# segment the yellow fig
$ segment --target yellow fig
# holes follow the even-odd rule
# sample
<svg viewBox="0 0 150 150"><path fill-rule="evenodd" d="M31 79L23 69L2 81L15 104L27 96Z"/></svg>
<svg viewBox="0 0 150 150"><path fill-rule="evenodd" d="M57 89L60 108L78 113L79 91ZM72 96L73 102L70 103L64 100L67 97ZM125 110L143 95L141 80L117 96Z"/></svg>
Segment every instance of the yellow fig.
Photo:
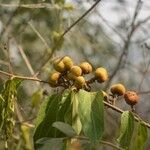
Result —
<svg viewBox="0 0 150 150"><path fill-rule="evenodd" d="M75 78L75 84L74 82L75 86L79 89L84 87L83 86L87 83L86 82L83 76L79 76Z"/></svg>
<svg viewBox="0 0 150 150"><path fill-rule="evenodd" d="M65 58L64 56L62 60L65 66L66 70L70 70L73 65L73 61L72 60L69 56L65 56Z"/></svg>
<svg viewBox="0 0 150 150"><path fill-rule="evenodd" d="M88 74L92 72L92 68L91 64L90 64L87 62L82 62L80 65L81 70L82 69L83 74Z"/></svg>
<svg viewBox="0 0 150 150"><path fill-rule="evenodd" d="M120 84L115 84L111 86L110 90L113 95L117 95L120 96L124 95L126 90L124 86L125 85L118 83Z"/></svg>
<svg viewBox="0 0 150 150"><path fill-rule="evenodd" d="M53 87L57 86L59 79L61 75L59 72L54 72L56 73L52 73L50 76L49 82L52 87Z"/></svg>
<svg viewBox="0 0 150 150"><path fill-rule="evenodd" d="M107 79L108 81L108 74L106 69L102 67L98 68L97 68L95 72L95 76L98 82L101 83L106 81Z"/></svg>
<svg viewBox="0 0 150 150"><path fill-rule="evenodd" d="M63 72L65 71L65 66L62 60L60 59L58 59L54 61L53 65L55 70L62 73Z"/></svg>
<svg viewBox="0 0 150 150"><path fill-rule="evenodd" d="M70 73L74 74L73 75L77 77L82 75L82 71L80 67L78 66L73 66L70 71Z"/></svg>

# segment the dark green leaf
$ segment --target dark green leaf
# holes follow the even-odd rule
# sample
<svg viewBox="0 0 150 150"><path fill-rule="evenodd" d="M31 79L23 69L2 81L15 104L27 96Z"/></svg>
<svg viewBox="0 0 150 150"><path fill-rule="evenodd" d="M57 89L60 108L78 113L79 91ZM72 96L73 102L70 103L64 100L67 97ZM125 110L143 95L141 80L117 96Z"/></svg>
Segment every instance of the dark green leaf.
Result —
<svg viewBox="0 0 150 150"><path fill-rule="evenodd" d="M92 142L96 142L101 139L102 135L103 135L104 127L104 113L103 102L103 98L102 93L98 92L92 92L94 93L83 91L85 90L80 90L77 96L79 103L79 114L81 121L83 129L84 134L88 137L89 137Z"/></svg>
<svg viewBox="0 0 150 150"><path fill-rule="evenodd" d="M121 125L120 134L117 140L119 144L120 147L127 149L130 147L130 144L132 136L134 129L134 118L133 114L129 111L125 111L121 116Z"/></svg>
<svg viewBox="0 0 150 150"><path fill-rule="evenodd" d="M147 128L142 122L140 122L138 123L137 134L135 138L134 147L133 149L136 150L143 150L144 148L143 147L148 137Z"/></svg>
<svg viewBox="0 0 150 150"><path fill-rule="evenodd" d="M52 127L52 124L57 121L61 121L64 122L64 115L67 110L67 109L69 106L67 105L70 105L70 92L67 91L62 94L63 95L55 94L51 96L46 100L45 101L41 107L41 111L40 109L37 120L36 125L34 136L34 141L36 141L44 137L52 137L52 138L56 137L60 137L64 136L64 134L58 130L56 128Z"/></svg>
<svg viewBox="0 0 150 150"><path fill-rule="evenodd" d="M55 122L51 125L56 128L68 136L71 137L75 136L76 134L75 130L68 124L67 124L63 122Z"/></svg>
<svg viewBox="0 0 150 150"><path fill-rule="evenodd" d="M59 102L61 99L61 95L55 94L51 96L46 100L45 101L42 106L39 114L38 115L36 126L35 134L34 135L34 139L35 141L43 137L55 137L55 132L51 125L53 125L51 124L57 120L56 116L58 111L59 106Z"/></svg>

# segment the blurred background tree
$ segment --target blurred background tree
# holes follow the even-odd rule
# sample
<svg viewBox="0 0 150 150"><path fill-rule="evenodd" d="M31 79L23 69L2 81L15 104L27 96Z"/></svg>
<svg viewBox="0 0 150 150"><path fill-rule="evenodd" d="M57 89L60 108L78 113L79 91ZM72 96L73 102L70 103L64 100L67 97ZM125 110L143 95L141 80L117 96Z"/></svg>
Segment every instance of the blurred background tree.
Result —
<svg viewBox="0 0 150 150"><path fill-rule="evenodd" d="M15 74L26 76L33 76L37 75L41 80L48 80L49 74L53 69L52 62L55 58L67 55L71 56L77 64L83 59L92 63L94 68L100 66L106 67L110 75L110 80L105 84L100 85L96 84L94 85L94 89L99 90L103 88L108 91L110 85L119 81L125 85L129 89L133 89L140 93L140 102L136 107L136 111L144 120L149 122L150 105L149 101L150 95L150 80L149 76L150 72L150 2L147 0L140 1L140 0L133 1L125 0L113 0L115 1L102 0L98 5L60 39L62 33L67 30L69 26L81 16L85 12L90 8L95 1L93 0L18 0L0 0L0 69L7 72L11 71ZM32 127L41 103L46 94L55 91L47 85L37 83L30 81L25 81L19 89L18 96L18 114L22 119L18 120L19 117L16 116L17 123L13 137L13 140L10 141L12 144L10 149L32 149L32 136L33 132ZM118 114L108 109L106 111L106 129L104 137L110 141L114 142L114 136L117 132L119 125ZM128 106L120 100L115 104L124 110L128 109ZM6 77L0 76L1 86ZM19 121L26 122L30 125L25 128L23 125L24 124ZM149 139L147 140L146 150L150 145ZM110 149L110 147L104 146L102 145L101 149ZM3 149L3 140L1 140L0 149ZM31 128L26 128L31 126Z"/></svg>

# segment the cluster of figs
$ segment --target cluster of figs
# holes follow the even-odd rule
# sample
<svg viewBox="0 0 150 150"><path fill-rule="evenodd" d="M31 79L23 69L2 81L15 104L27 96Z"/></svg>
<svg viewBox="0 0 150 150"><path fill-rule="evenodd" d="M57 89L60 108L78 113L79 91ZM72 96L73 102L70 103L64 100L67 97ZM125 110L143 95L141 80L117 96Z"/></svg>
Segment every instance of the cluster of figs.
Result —
<svg viewBox="0 0 150 150"><path fill-rule="evenodd" d="M90 92L91 88L90 84L94 83L95 82L102 83L108 80L109 78L109 76L107 70L103 67L99 67L94 70L93 69L92 65L88 62L85 61L81 63L78 65L74 64L73 60L68 56L63 56L65 57L59 58L54 60L53 65L55 71L50 74L49 81L50 86L55 88L56 87L61 86L67 89L68 88L75 88L76 90L83 89ZM124 85L120 83L118 83L111 86L108 94L104 91L102 91L104 99L105 100L110 102L113 103L114 101L110 99L114 99L118 97L123 96L126 103L130 105L133 110L133 106L139 101L139 97L137 93L134 91L127 91ZM93 77L88 80L86 80L86 75L92 73L93 73Z"/></svg>

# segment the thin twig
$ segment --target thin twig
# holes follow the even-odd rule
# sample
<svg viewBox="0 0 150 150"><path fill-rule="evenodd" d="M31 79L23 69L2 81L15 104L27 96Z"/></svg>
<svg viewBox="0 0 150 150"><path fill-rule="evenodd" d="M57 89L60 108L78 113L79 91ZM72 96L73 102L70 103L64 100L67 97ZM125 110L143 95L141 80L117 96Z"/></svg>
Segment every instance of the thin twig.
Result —
<svg viewBox="0 0 150 150"><path fill-rule="evenodd" d="M34 75L34 71L29 60L28 59L24 51L20 45L19 44L18 49L24 61L27 66L28 70L30 71L31 75Z"/></svg>
<svg viewBox="0 0 150 150"><path fill-rule="evenodd" d="M122 114L124 111L121 109L111 104L109 104L109 103L104 101L104 104L108 107L116 111L117 112ZM142 121L145 126L150 129L150 124L144 121ZM134 115L134 117L135 121L139 122L139 118Z"/></svg>
<svg viewBox="0 0 150 150"><path fill-rule="evenodd" d="M58 5L54 4L56 5L52 5L48 3L44 3L32 4L8 4L0 3L0 7L9 8L18 8L16 7L20 8L35 9L43 9L44 8L55 9L58 8L56 9L61 9Z"/></svg>
<svg viewBox="0 0 150 150"><path fill-rule="evenodd" d="M0 38L4 36L3 35L6 31L7 29L8 31L8 28L10 25L13 19L16 15L18 11L19 7L17 7L13 12L13 14L12 12L5 26L4 27L4 28L1 33L0 36L1 34ZM19 1L18 6L20 4L20 0ZM2 6L2 3L0 3L0 6Z"/></svg>
<svg viewBox="0 0 150 150"><path fill-rule="evenodd" d="M127 40L126 38L122 51L122 52L116 65L116 66L109 79L109 83L108 81L105 87L106 90L110 85L113 79L116 75L120 69L120 68L125 57L127 57L129 48L131 41L131 39L137 28L136 24L135 26L135 21L140 11L142 3L141 0L138 0L134 13L133 18L131 24L131 29L127 36Z"/></svg>
<svg viewBox="0 0 150 150"><path fill-rule="evenodd" d="M141 95L147 94L150 94L150 90L146 91L141 91L137 93Z"/></svg>
<svg viewBox="0 0 150 150"><path fill-rule="evenodd" d="M52 49L52 50L48 58L41 66L42 67L38 67L40 68L35 74L35 76L37 76L43 68L44 66L45 68L45 66L49 61L53 55L55 51L57 46L64 36L76 25L88 14L94 9L101 0L97 0L86 12L82 15L74 22L63 32L58 41L54 46Z"/></svg>
<svg viewBox="0 0 150 150"><path fill-rule="evenodd" d="M23 122L24 118L19 108L18 103L16 99L14 99L15 111L17 115L19 122Z"/></svg>
<svg viewBox="0 0 150 150"><path fill-rule="evenodd" d="M3 60L0 60L0 65L3 64L1 65L9 66L9 63Z"/></svg>
<svg viewBox="0 0 150 150"><path fill-rule="evenodd" d="M138 91L140 91L143 83L147 74L150 67L150 62L149 62L146 67L143 73L143 75L140 82L139 81Z"/></svg>
<svg viewBox="0 0 150 150"><path fill-rule="evenodd" d="M61 35L62 37L67 33L77 24L88 14L94 9L101 0L97 0L84 14L79 18L70 26L66 29L64 33Z"/></svg>
<svg viewBox="0 0 150 150"><path fill-rule="evenodd" d="M116 27L114 27L110 24L108 22L99 12L99 10L96 10L96 11L98 15L105 24L115 33L119 36L122 41L125 41L124 35L123 37L122 34L116 29L114 28Z"/></svg>
<svg viewBox="0 0 150 150"><path fill-rule="evenodd" d="M118 150L122 150L122 148L117 147L117 146L110 142L104 140L100 140L100 143L107 145ZM89 138L82 136L75 136L77 137L72 137L79 140L84 140L89 141Z"/></svg>
<svg viewBox="0 0 150 150"><path fill-rule="evenodd" d="M5 72L1 70L0 69L0 74L1 74L11 77L20 79L25 80L29 80L41 82L49 84L49 82L45 81L42 80L34 77L30 77L20 76L9 73Z"/></svg>
<svg viewBox="0 0 150 150"><path fill-rule="evenodd" d="M4 50L8 51L7 52L8 65L9 71L12 75L13 73L13 72L11 60L11 57L10 54L11 56L10 52L9 43L10 39L8 39L7 45L5 42L4 46Z"/></svg>
<svg viewBox="0 0 150 150"><path fill-rule="evenodd" d="M49 46L47 42L46 41L39 32L33 25L30 21L29 23L28 23L32 30L33 30L43 43L48 50L49 48Z"/></svg>
<svg viewBox="0 0 150 150"><path fill-rule="evenodd" d="M113 148L114 148L118 150L123 150L123 149L118 147L112 143L107 141L101 140L100 143L110 146Z"/></svg>

